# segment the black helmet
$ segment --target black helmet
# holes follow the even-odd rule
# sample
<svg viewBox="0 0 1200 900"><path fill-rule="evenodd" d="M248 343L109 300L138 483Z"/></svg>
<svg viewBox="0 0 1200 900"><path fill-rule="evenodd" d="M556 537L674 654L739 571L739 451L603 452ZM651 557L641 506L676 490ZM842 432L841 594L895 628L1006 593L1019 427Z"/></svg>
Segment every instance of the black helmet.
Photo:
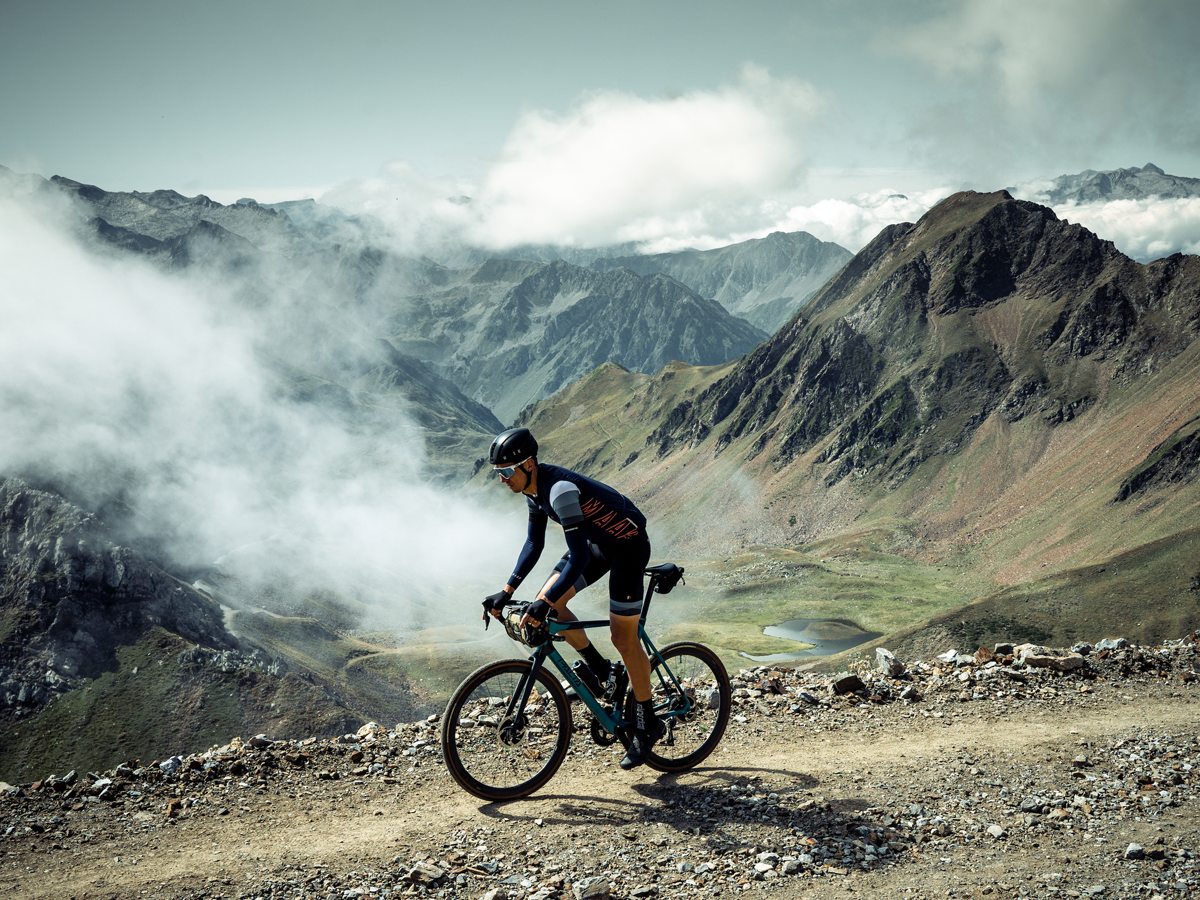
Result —
<svg viewBox="0 0 1200 900"><path fill-rule="evenodd" d="M527 428L518 428L508 429L497 436L492 443L489 453L489 460L494 468L515 466L536 455L539 446L531 433Z"/></svg>

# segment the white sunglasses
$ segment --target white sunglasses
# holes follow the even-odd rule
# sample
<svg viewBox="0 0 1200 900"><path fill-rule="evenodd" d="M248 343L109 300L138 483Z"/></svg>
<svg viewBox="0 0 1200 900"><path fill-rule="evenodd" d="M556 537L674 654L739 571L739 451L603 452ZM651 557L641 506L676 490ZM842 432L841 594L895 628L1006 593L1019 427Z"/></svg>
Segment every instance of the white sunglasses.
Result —
<svg viewBox="0 0 1200 900"><path fill-rule="evenodd" d="M524 460L514 466L502 467L496 467L493 471L500 475L500 477L506 480L510 479L521 465L528 460Z"/></svg>

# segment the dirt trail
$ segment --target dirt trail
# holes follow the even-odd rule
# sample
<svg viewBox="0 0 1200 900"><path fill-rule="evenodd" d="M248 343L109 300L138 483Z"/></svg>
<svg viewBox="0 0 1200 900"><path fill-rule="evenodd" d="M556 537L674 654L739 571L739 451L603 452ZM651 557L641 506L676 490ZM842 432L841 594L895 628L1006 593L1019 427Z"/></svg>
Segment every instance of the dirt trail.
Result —
<svg viewBox="0 0 1200 900"><path fill-rule="evenodd" d="M616 766L622 751L594 747L579 733L559 774L537 796L506 804L484 804L457 788L438 759L426 757L390 784L371 776L325 780L309 768L266 780L189 786L178 792L195 803L169 819L159 810L91 803L76 811L30 798L0 800L0 851L0 895L9 898L217 898L430 896L480 898L498 887L507 897L572 898L575 884L602 875L611 880L613 897L727 896L765 892L774 897L904 896L1073 896L1101 884L1109 896L1185 896L1200 885L1195 854L1200 848L1200 747L1195 683L1148 674L1080 687L1064 678L1048 700L845 704L835 700L817 708L744 699L719 749L697 770L669 777L645 768L628 774ZM440 865L445 877L426 887L403 878L420 859ZM1131 841L1151 849L1158 838L1166 860L1125 861L1121 855ZM821 854L788 874L785 860ZM1031 795L1046 801L1031 812L1021 809Z"/></svg>

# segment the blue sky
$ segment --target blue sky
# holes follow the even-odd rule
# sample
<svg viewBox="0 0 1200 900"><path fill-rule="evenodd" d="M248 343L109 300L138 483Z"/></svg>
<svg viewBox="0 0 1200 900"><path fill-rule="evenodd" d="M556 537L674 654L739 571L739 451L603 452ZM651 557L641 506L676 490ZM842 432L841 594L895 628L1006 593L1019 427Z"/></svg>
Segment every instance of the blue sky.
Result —
<svg viewBox="0 0 1200 900"><path fill-rule="evenodd" d="M886 219L911 218L947 191L967 186L988 190L1060 174L1154 163L1173 174L1200 177L1199 4L1187 0L919 0L915 2L610 2L605 4L454 2L38 2L9 0L0 37L0 163L20 172L65 176L112 190L172 189L228 202L251 195L264 202L313 196L390 219L401 236L465 228L482 243L543 239L592 244L633 239L659 246L713 245L774 230L808 230L856 249ZM446 206L451 196L470 196L473 205Z"/></svg>

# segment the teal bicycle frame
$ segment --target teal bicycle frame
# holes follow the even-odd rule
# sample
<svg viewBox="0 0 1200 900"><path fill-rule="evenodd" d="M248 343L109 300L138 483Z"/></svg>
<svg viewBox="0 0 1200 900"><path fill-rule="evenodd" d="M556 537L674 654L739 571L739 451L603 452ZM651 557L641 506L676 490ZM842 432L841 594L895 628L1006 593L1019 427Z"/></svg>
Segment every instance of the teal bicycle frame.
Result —
<svg viewBox="0 0 1200 900"><path fill-rule="evenodd" d="M511 718L515 710L525 708L533 688L534 675L548 658L572 687L604 731L615 736L619 729L627 728L632 724L621 716L620 706L624 697L614 697L612 707L614 715L610 714L576 674L553 645L565 639L562 632L608 626L609 620L578 620L561 623L549 618L544 624L548 631L548 637L530 656L530 668L508 706L507 713ZM677 678L645 631L646 619L659 575L651 570L639 619L637 635L650 661L652 676L656 671L660 680L667 679L676 690L667 692L667 697L676 697L676 704L666 703L663 708L656 708L656 713L666 721L670 733L674 726L673 719L691 711L695 701L684 692ZM523 637L518 637L506 622L506 629L512 637L526 643Z"/></svg>

